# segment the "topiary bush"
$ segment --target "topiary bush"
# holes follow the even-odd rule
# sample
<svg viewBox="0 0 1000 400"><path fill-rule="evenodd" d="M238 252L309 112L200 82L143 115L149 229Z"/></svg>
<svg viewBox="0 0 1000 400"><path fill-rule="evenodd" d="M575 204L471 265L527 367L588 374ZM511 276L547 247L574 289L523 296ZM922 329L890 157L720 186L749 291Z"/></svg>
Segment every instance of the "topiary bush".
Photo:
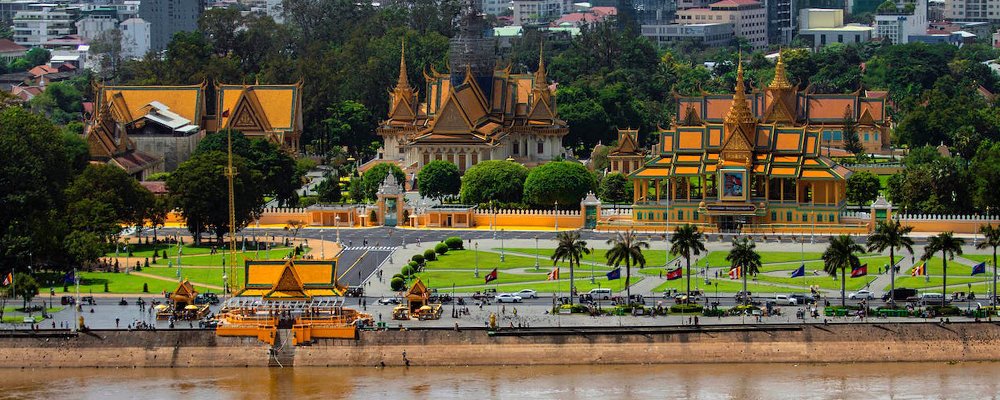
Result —
<svg viewBox="0 0 1000 400"><path fill-rule="evenodd" d="M410 261L410 262L405 265L412 267L411 268L415 271L420 271L420 264L419 264L414 261Z"/></svg>
<svg viewBox="0 0 1000 400"><path fill-rule="evenodd" d="M393 277L390 282L390 288L394 291L401 291L405 289L405 282L403 278L397 277Z"/></svg>
<svg viewBox="0 0 1000 400"><path fill-rule="evenodd" d="M962 311L959 307L949 305L943 306L938 305L936 306L928 306L927 310L932 312L934 316L954 316L961 315Z"/></svg>
<svg viewBox="0 0 1000 400"><path fill-rule="evenodd" d="M457 236L453 236L448 238L443 241L447 245L449 249L456 250L463 249L463 242L462 238Z"/></svg>
<svg viewBox="0 0 1000 400"><path fill-rule="evenodd" d="M425 258L424 255L420 254L416 254L412 256L411 260L419 264L423 264L425 262Z"/></svg>
<svg viewBox="0 0 1000 400"><path fill-rule="evenodd" d="M143 293L149 293L148 284L144 282L143 285L143 290L142 288Z"/></svg>
<svg viewBox="0 0 1000 400"><path fill-rule="evenodd" d="M695 304L678 304L670 306L670 313L677 313L681 314L694 313L701 313L703 310L703 305Z"/></svg>
<svg viewBox="0 0 1000 400"><path fill-rule="evenodd" d="M108 282L106 280L104 283L104 288L103 288L105 293L109 292Z"/></svg>
<svg viewBox="0 0 1000 400"><path fill-rule="evenodd" d="M404 266L401 271L401 274L404 276L409 276L413 275L414 271L412 267L408 266Z"/></svg>
<svg viewBox="0 0 1000 400"><path fill-rule="evenodd" d="M399 273L392 275L392 278L397 278L404 279L405 281L405 276L400 273Z"/></svg>
<svg viewBox="0 0 1000 400"><path fill-rule="evenodd" d="M444 243L439 243L437 244L436 244L434 249L438 254L443 255L447 253L449 249L448 245Z"/></svg>
<svg viewBox="0 0 1000 400"><path fill-rule="evenodd" d="M437 256L435 250L433 249L428 249L424 252L423 256L425 260L430 261L435 261Z"/></svg>

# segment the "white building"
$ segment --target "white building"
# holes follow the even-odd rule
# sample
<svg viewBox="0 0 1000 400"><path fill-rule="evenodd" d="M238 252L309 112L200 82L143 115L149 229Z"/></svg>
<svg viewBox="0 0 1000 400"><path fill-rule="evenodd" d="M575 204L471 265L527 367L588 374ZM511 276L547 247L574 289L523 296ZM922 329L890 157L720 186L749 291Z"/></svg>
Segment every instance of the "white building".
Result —
<svg viewBox="0 0 1000 400"><path fill-rule="evenodd" d="M755 0L722 0L710 4L708 8L693 8L676 11L676 23L686 25L699 24L731 23L733 27L733 32L736 37L741 37L747 40L754 50L766 48L768 41L768 27L767 12L762 3Z"/></svg>
<svg viewBox="0 0 1000 400"><path fill-rule="evenodd" d="M117 28L118 24L117 19L109 15L104 15L94 14L80 19L75 24L78 35L88 42L90 42L100 37L103 33Z"/></svg>
<svg viewBox="0 0 1000 400"><path fill-rule="evenodd" d="M513 18L512 25L519 25L546 23L558 19L561 15L574 11L572 0L514 0L512 4L513 10Z"/></svg>
<svg viewBox="0 0 1000 400"><path fill-rule="evenodd" d="M718 22L720 23L683 24L641 25L641 35L662 46L685 40L696 40L702 45L708 47L720 47L730 45L735 37L734 32L733 24Z"/></svg>
<svg viewBox="0 0 1000 400"><path fill-rule="evenodd" d="M799 33L802 38L813 43L813 48L818 49L832 43L860 43L868 41L873 37L874 27L857 24L844 24L844 9L817 9L811 8L799 10Z"/></svg>
<svg viewBox="0 0 1000 400"><path fill-rule="evenodd" d="M74 27L73 22L79 9L51 4L31 4L26 10L17 12L14 17L14 41L19 45L31 47L40 47L44 43L55 38L73 33Z"/></svg>
<svg viewBox="0 0 1000 400"><path fill-rule="evenodd" d="M1000 0L945 0L944 14L947 19L953 21L987 21L993 23L1000 23Z"/></svg>
<svg viewBox="0 0 1000 400"><path fill-rule="evenodd" d="M150 23L140 18L131 18L119 23L119 29L121 32L121 38L122 56L125 58L142 58L151 50L151 32Z"/></svg>
<svg viewBox="0 0 1000 400"><path fill-rule="evenodd" d="M894 44L904 44L909 43L909 36L914 35L926 35L928 25L927 12L927 4L926 0L918 0L914 3L907 3L903 6L897 7L897 11L893 12L880 12L876 14L874 25L874 37L887 40Z"/></svg>

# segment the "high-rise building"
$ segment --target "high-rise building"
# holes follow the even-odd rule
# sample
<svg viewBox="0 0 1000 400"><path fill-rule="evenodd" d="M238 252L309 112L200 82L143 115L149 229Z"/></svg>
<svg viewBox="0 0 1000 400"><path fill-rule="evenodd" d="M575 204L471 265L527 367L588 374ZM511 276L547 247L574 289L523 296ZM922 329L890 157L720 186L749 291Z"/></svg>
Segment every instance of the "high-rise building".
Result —
<svg viewBox="0 0 1000 400"><path fill-rule="evenodd" d="M204 0L142 0L139 9L139 17L150 23L151 50L158 51L165 49L175 33L185 31L197 31L197 23L205 5Z"/></svg>
<svg viewBox="0 0 1000 400"><path fill-rule="evenodd" d="M79 14L79 8L48 4L32 4L22 11L18 11L13 18L14 26L14 41L20 45L32 47L40 47L49 40L74 33L74 22Z"/></svg>
<svg viewBox="0 0 1000 400"><path fill-rule="evenodd" d="M796 2L792 0L763 0L764 7L767 11L767 22L768 30L767 35L769 43L785 45L790 44L793 36L795 35L797 28L796 20L797 14Z"/></svg>
<svg viewBox="0 0 1000 400"><path fill-rule="evenodd" d="M925 35L928 27L927 12L927 0L918 0L899 5L894 9L884 9L880 7L875 16L874 30L874 37L881 38L895 44L904 44L909 43L909 35Z"/></svg>
<svg viewBox="0 0 1000 400"><path fill-rule="evenodd" d="M143 58L150 50L151 44L150 27L150 23L140 18L131 18L119 23L119 29L121 32L121 42L122 56L126 58Z"/></svg>
<svg viewBox="0 0 1000 400"><path fill-rule="evenodd" d="M744 37L755 50L765 48L768 42L767 13L761 2L754 0L723 0L711 4L706 8L692 8L677 11L676 22L683 25L698 24L729 23L733 25L733 31L736 37Z"/></svg>

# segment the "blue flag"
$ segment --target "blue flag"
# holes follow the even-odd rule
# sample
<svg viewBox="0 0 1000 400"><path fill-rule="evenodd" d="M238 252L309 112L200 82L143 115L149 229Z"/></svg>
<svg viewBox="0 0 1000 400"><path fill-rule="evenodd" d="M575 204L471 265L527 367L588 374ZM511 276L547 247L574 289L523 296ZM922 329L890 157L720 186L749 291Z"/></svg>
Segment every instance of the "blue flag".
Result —
<svg viewBox="0 0 1000 400"><path fill-rule="evenodd" d="M805 276L805 267L803 263L800 267L793 271L791 275L791 278L801 277Z"/></svg>
<svg viewBox="0 0 1000 400"><path fill-rule="evenodd" d="M75 277L73 271L67 271L63 278L65 284L70 284L75 283Z"/></svg>
<svg viewBox="0 0 1000 400"><path fill-rule="evenodd" d="M616 268L606 274L608 280L616 280L621 278L621 268Z"/></svg>
<svg viewBox="0 0 1000 400"><path fill-rule="evenodd" d="M986 264L987 263L983 262L972 267L972 271L971 275L984 274L986 271L986 267L985 269Z"/></svg>

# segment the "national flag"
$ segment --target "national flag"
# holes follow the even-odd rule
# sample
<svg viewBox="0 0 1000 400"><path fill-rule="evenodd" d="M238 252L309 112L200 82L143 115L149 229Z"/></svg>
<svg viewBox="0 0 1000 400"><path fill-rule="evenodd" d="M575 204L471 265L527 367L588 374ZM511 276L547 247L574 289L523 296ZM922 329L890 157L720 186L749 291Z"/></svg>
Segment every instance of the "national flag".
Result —
<svg viewBox="0 0 1000 400"><path fill-rule="evenodd" d="M676 269L668 271L666 275L666 279L669 280L676 280L682 278L683 274L683 270L680 268L676 268Z"/></svg>
<svg viewBox="0 0 1000 400"><path fill-rule="evenodd" d="M621 278L621 268L617 268L607 273L606 274L607 279L610 280L616 280Z"/></svg>
<svg viewBox="0 0 1000 400"><path fill-rule="evenodd" d="M851 277L853 278L862 277L867 275L867 263L862 265L855 268L852 268Z"/></svg>
<svg viewBox="0 0 1000 400"><path fill-rule="evenodd" d="M805 267L803 263L800 267L793 271L791 275L791 278L801 277L805 276Z"/></svg>
<svg viewBox="0 0 1000 400"><path fill-rule="evenodd" d="M63 280L65 284L70 284L75 283L74 271L69 271L64 275Z"/></svg>
<svg viewBox="0 0 1000 400"><path fill-rule="evenodd" d="M498 279L498 272L496 268L495 267L489 274L485 276L485 283L490 283L490 282Z"/></svg>
<svg viewBox="0 0 1000 400"><path fill-rule="evenodd" d="M978 264L973 266L972 269L971 275L984 274L986 271L986 267L985 269L986 263L982 262Z"/></svg>
<svg viewBox="0 0 1000 400"><path fill-rule="evenodd" d="M12 273L8 273L5 277L2 283L3 286L7 286L12 284L13 282L13 280Z"/></svg>
<svg viewBox="0 0 1000 400"><path fill-rule="evenodd" d="M919 266L914 267L912 271L911 272L911 276L919 276L926 275L926 262L925 262Z"/></svg>
<svg viewBox="0 0 1000 400"><path fill-rule="evenodd" d="M729 275L730 279L738 279L742 277L742 268L738 266L734 266L736 267L731 268L729 272Z"/></svg>
<svg viewBox="0 0 1000 400"><path fill-rule="evenodd" d="M554 269L548 274L546 281L547 280L558 280L559 278L559 269L558 267Z"/></svg>

